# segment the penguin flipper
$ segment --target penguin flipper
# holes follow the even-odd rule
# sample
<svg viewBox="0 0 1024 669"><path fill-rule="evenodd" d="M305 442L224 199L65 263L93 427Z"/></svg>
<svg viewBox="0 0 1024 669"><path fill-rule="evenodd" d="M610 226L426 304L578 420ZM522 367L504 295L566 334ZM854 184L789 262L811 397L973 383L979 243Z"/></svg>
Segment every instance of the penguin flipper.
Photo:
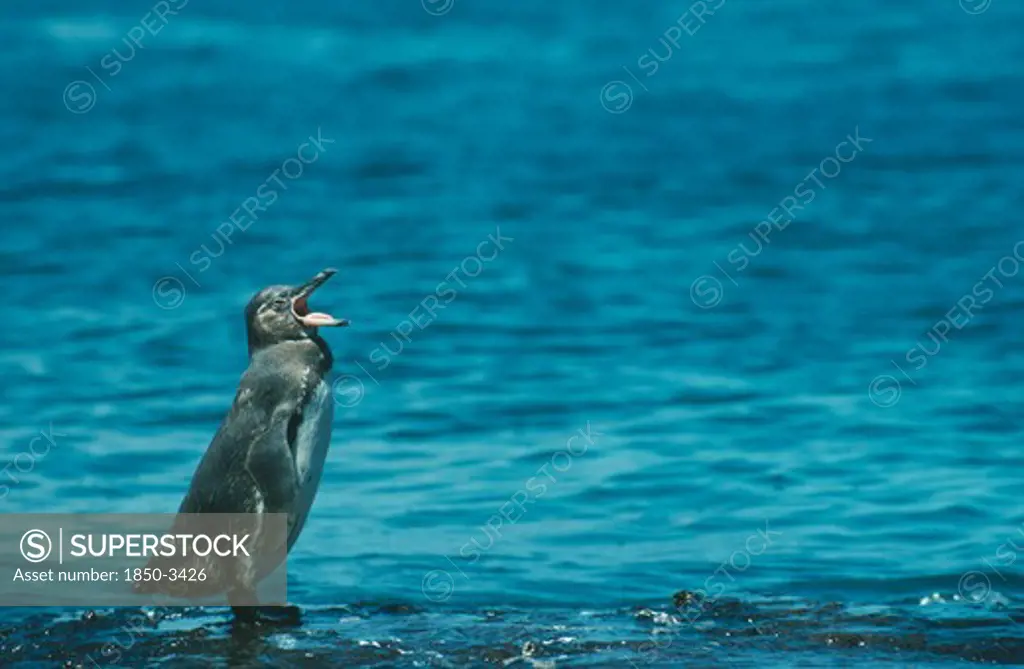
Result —
<svg viewBox="0 0 1024 669"><path fill-rule="evenodd" d="M244 468L258 497L256 503L259 508L249 512L262 513L288 513L298 490L298 480L291 448L292 426L299 409L295 407L283 407L277 411L269 428L253 441L246 455Z"/></svg>
<svg viewBox="0 0 1024 669"><path fill-rule="evenodd" d="M290 406L282 406L266 419L235 420L222 426L214 438L198 467L188 492L179 508L179 513L264 513L287 512L296 493L297 486L295 470L288 439L288 426L296 409Z"/></svg>

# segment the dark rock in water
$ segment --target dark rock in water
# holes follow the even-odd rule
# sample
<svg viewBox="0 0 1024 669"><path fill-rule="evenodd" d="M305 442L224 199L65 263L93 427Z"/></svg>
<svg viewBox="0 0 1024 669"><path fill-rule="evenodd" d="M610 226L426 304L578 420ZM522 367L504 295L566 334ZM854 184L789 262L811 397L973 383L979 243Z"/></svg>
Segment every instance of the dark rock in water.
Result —
<svg viewBox="0 0 1024 669"><path fill-rule="evenodd" d="M395 602L366 602L338 607L303 609L300 626L263 625L240 628L233 623L227 609L191 607L158 619L153 613L122 609L106 612L87 611L73 617L54 611L33 614L12 631L3 651L4 667L60 666L72 668L110 665L138 667L219 665L242 666L344 666L383 667L507 665L553 662L557 665L671 667L712 664L786 664L788 656L797 664L811 652L817 659L841 665L855 659L871 665L901 666L960 661L1012 664L1024 662L1024 638L1014 621L1024 618L1024 609L1012 607L990 615L977 607L949 601L941 618L920 606L871 607L870 611L829 603L759 600L757 604L735 599L718 600L681 590L661 607L578 611L566 609L433 612ZM692 622L679 613L688 609L704 612Z"/></svg>
<svg viewBox="0 0 1024 669"><path fill-rule="evenodd" d="M697 593L683 590L675 593L673 596L673 602L676 608L681 608L698 606L704 602L706 598L702 595Z"/></svg>

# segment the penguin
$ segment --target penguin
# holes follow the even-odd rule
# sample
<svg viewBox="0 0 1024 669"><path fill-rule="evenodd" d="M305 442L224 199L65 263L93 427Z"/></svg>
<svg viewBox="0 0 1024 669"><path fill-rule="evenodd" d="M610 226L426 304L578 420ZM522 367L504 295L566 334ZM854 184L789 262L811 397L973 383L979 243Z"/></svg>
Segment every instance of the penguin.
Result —
<svg viewBox="0 0 1024 669"><path fill-rule="evenodd" d="M300 286L275 285L259 291L244 308L250 362L240 381L233 403L198 465L178 514L287 514L287 549L280 554L291 550L302 531L319 486L331 436L333 400L327 377L334 361L329 347L319 333L319 327L348 327L349 321L309 310L308 297L337 272L328 267ZM258 566L249 562L223 583L236 620L254 623L257 619L256 583L277 565Z"/></svg>

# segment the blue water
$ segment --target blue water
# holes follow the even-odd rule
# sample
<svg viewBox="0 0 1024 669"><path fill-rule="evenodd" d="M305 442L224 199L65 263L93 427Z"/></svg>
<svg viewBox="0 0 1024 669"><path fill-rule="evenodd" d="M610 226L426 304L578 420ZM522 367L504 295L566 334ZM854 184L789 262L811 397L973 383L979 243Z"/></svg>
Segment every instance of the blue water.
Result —
<svg viewBox="0 0 1024 669"><path fill-rule="evenodd" d="M158 19L145 2L108 2L91 9L63 0L8 7L0 24L0 140L7 149L0 171L4 327L0 329L2 463L14 462L41 429L54 433L52 449L21 464L1 503L3 512L174 512L247 364L242 309L253 292L272 283L298 283L327 265L341 269L312 304L353 322L350 329L324 331L336 358L333 447L312 516L289 561L290 597L308 611L304 626L252 639L233 636L224 610L188 610L151 618L150 634L122 651L121 666L290 666L319 661L345 666L466 666L550 658L567 666L838 666L1024 662L1019 545L1024 547L1024 505L1019 500L1023 355L1016 336L1024 295L1020 219L1024 173L1024 6L1006 0L826 3L705 0L703 8L663 1L376 2L362 5L167 0ZM15 666L87 665L117 633L127 612L11 609L0 616L13 630L3 650ZM711 602L695 622L672 599L681 590ZM675 641L651 651L651 637Z"/></svg>

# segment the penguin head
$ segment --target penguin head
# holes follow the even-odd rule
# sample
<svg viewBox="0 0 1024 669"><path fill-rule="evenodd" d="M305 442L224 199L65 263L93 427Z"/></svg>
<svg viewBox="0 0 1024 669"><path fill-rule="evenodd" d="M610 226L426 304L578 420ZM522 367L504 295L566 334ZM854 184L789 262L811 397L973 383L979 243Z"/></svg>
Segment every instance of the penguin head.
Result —
<svg viewBox="0 0 1024 669"><path fill-rule="evenodd" d="M337 319L327 313L310 311L308 304L308 297L332 276L336 273L336 269L325 269L301 286L274 285L263 289L252 298L245 309L250 354L261 348L290 340L312 339L317 336L317 327L338 327L350 325L347 319Z"/></svg>

